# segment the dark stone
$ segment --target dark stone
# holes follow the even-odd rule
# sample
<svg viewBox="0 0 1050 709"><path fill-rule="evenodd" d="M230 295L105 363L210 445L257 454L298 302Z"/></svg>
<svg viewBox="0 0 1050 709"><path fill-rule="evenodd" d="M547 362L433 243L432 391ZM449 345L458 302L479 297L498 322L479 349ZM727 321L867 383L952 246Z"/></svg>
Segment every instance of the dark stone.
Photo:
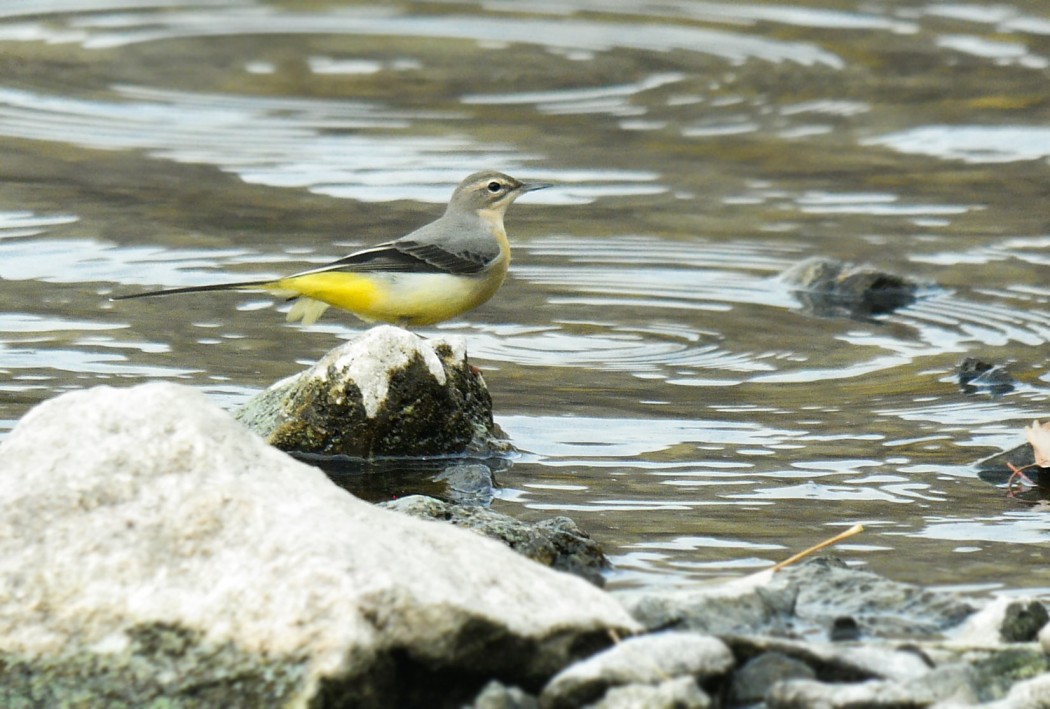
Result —
<svg viewBox="0 0 1050 709"><path fill-rule="evenodd" d="M1016 383L1014 379L1003 366L993 364L971 357L967 357L957 366L957 374L960 387L965 394L986 393L993 397L1000 396L1014 390Z"/></svg>
<svg viewBox="0 0 1050 709"><path fill-rule="evenodd" d="M1005 642L1030 642L1035 641L1040 631L1050 620L1050 615L1043 604L1035 600L1015 601L1006 608L1000 631L1001 639Z"/></svg>
<svg viewBox="0 0 1050 709"><path fill-rule="evenodd" d="M870 267L817 257L802 262L784 272L781 279L793 287L802 306L807 312L822 317L847 317L855 319L869 319L874 316L885 315L914 302L922 288L920 284L900 276L879 271Z"/></svg>
<svg viewBox="0 0 1050 709"><path fill-rule="evenodd" d="M1036 466L1032 446L1026 442L1014 448L977 462L978 478L990 484L1000 486L1006 484L1010 479L1016 480L1014 470L1021 470L1027 479L1034 483L1035 488L1024 494L1015 494L1017 498L1031 501L1050 500L1050 468L1043 468Z"/></svg>
<svg viewBox="0 0 1050 709"><path fill-rule="evenodd" d="M862 634L860 626L854 618L850 616L841 616L834 619L829 630L829 639L834 642L854 641L859 640Z"/></svg>

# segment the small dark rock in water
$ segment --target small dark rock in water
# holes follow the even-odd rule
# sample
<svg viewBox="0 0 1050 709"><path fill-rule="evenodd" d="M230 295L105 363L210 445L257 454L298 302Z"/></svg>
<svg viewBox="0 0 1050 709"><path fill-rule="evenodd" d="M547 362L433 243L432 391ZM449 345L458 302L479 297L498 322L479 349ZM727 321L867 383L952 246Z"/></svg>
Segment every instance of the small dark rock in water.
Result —
<svg viewBox="0 0 1050 709"><path fill-rule="evenodd" d="M986 393L994 397L1012 392L1017 383L1004 367L1000 365L996 365L971 357L967 357L957 366L957 374L960 387L964 393L972 394L977 393Z"/></svg>
<svg viewBox="0 0 1050 709"><path fill-rule="evenodd" d="M1016 494L1017 499L1036 501L1050 499L1050 468L1042 468L1035 465L1035 457L1031 445L1026 442L1014 448L977 462L978 478L992 485L1005 485L1014 475L1014 469L1021 470L1028 480L1032 481L1036 487L1029 491Z"/></svg>
<svg viewBox="0 0 1050 709"><path fill-rule="evenodd" d="M1000 630L1001 639L1005 642L1031 642L1037 638L1041 629L1050 621L1050 615L1043 604L1035 600L1019 601L1013 602L1006 608Z"/></svg>
<svg viewBox="0 0 1050 709"><path fill-rule="evenodd" d="M813 669L804 662L779 652L764 652L750 659L734 673L729 696L731 705L746 705L761 702L771 687L778 682L794 679L815 679L816 675Z"/></svg>
<svg viewBox="0 0 1050 709"><path fill-rule="evenodd" d="M498 454L511 449L492 417L491 399L481 374L469 365L462 339L424 339L394 326L376 326L328 353L308 370L279 382L246 403L234 416L272 445L285 451L323 456L347 456L365 458L376 456L415 457L454 454Z"/></svg>
<svg viewBox="0 0 1050 709"><path fill-rule="evenodd" d="M434 477L434 481L445 483L448 487L449 495L452 501L458 504L486 506L493 500L495 493L492 471L489 466L481 463L464 463L449 466L441 473Z"/></svg>
<svg viewBox="0 0 1050 709"><path fill-rule="evenodd" d="M806 311L821 317L845 317L861 319L888 314L915 301L922 285L900 276L879 271L870 267L817 257L802 262L788 269L781 275L781 279L796 289L796 294Z"/></svg>
<svg viewBox="0 0 1050 709"><path fill-rule="evenodd" d="M413 495L379 505L420 518L446 521L456 526L465 527L502 542L519 553L544 565L579 576L599 586L605 585L602 571L610 566L599 545L578 528L570 518L556 517L532 525L483 507L459 505L420 495Z"/></svg>

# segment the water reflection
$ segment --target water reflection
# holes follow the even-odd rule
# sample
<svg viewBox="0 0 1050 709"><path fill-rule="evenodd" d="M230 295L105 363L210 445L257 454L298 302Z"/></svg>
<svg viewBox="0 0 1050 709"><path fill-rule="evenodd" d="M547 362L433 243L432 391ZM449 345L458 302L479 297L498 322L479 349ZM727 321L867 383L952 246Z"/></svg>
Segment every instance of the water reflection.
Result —
<svg viewBox="0 0 1050 709"><path fill-rule="evenodd" d="M1039 159L1050 156L1050 128L1042 126L980 125L937 125L933 126L920 126L870 140L869 145L885 146L904 153L918 154L973 163L998 163Z"/></svg>

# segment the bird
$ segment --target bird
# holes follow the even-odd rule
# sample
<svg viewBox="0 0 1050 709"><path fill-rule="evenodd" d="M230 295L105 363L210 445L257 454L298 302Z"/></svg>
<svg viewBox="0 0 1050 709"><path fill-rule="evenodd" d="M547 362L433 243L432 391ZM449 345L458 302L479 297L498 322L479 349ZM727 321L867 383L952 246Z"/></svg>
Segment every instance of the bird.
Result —
<svg viewBox="0 0 1050 709"><path fill-rule="evenodd" d="M498 171L482 171L469 175L456 187L442 216L402 237L357 251L330 263L280 278L165 289L111 297L120 300L214 291L263 291L295 301L287 315L288 322L300 321L305 325L313 324L331 306L351 312L365 322L385 322L403 326L424 326L451 319L488 301L504 282L510 262L510 248L503 221L507 208L522 194L553 186L549 183L524 182Z"/></svg>

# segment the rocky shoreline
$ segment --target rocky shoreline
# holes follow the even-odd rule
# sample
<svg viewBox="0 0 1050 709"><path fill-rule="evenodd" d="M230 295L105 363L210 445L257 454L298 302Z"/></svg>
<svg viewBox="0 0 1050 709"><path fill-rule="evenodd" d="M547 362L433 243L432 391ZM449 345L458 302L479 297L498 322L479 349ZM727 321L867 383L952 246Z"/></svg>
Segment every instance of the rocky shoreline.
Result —
<svg viewBox="0 0 1050 709"><path fill-rule="evenodd" d="M124 389L101 387L60 396L29 411L0 447L0 706L330 707L775 707L1037 707L1050 705L1050 630L1046 607L1037 600L972 598L897 583L826 557L724 583L685 588L606 591L599 588L606 562L597 545L565 517L529 525L485 509L485 481L460 470L455 481L478 506L413 495L376 506L353 497L318 470L277 449L190 388L159 383ZM464 372L443 380L474 393L436 395L448 401L478 401L477 374L451 345L439 365ZM320 402L345 400L350 385L333 385L341 357L331 356ZM441 436L475 448L491 412L475 407L481 418L463 417L469 436ZM426 352L397 360L423 365L439 380ZM404 379L372 373L379 388ZM411 349L420 345L396 332L389 334ZM312 423L309 440L324 440Z"/></svg>

